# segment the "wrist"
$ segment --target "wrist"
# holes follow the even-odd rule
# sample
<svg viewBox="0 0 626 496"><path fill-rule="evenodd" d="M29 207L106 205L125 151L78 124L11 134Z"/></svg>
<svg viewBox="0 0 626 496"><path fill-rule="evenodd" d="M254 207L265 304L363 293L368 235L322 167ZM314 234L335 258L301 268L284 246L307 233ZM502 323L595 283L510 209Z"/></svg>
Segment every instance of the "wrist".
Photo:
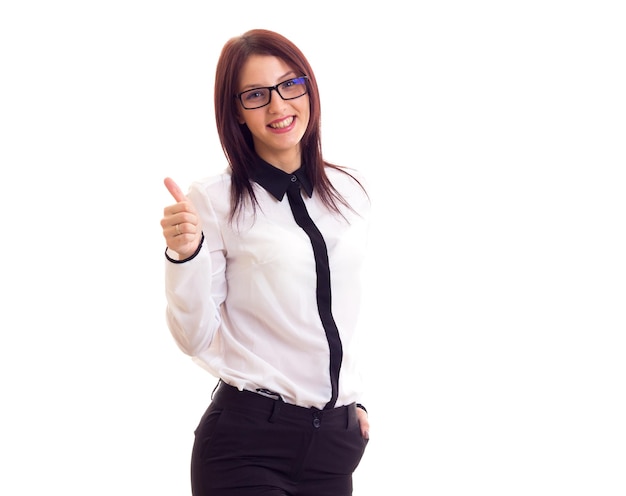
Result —
<svg viewBox="0 0 626 496"><path fill-rule="evenodd" d="M167 249L166 248L165 255L168 260L173 263L180 264L191 260L197 256L201 249L204 242L205 237L202 231L200 241L197 247L194 252L189 255L185 256L177 252L176 252L180 257L179 259L175 259L169 256Z"/></svg>

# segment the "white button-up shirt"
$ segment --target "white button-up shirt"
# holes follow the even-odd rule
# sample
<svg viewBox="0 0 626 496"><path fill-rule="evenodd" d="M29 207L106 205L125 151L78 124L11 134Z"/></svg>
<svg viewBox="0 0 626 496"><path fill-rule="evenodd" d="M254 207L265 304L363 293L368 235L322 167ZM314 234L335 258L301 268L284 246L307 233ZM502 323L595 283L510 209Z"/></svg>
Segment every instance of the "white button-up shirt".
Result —
<svg viewBox="0 0 626 496"><path fill-rule="evenodd" d="M302 195L307 211L324 238L329 261L332 314L341 342L341 363L336 407L361 400L362 383L358 368L356 331L359 326L360 276L365 253L370 205L367 195L352 177L327 167L328 178L356 212L342 207L344 218L328 210L314 193L301 170L291 175L259 160L253 188L259 204L254 215L250 202L246 199L243 214L230 223L230 176L229 172L192 183L188 195L202 218L204 241L196 256L181 263L176 263L176 254L169 251L165 266L168 327L180 349L216 377L235 387L253 391L268 390L280 395L285 402L307 407L323 408L332 396L329 366L330 346L317 304L316 293L317 286L316 265L310 238L296 223L285 193L291 178L296 175L306 193ZM362 181L355 171L349 171Z"/></svg>

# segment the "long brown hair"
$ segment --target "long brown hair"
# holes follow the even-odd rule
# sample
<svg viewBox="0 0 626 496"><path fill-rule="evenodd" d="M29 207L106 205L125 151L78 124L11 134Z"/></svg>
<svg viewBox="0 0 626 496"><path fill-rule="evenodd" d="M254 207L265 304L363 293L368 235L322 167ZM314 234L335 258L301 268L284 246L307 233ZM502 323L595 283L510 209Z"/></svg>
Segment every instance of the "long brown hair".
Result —
<svg viewBox="0 0 626 496"><path fill-rule="evenodd" d="M217 64L214 94L216 123L220 141L231 171L232 180L231 193L231 222L235 217L246 197L250 199L254 210L258 204L250 179L251 171L256 156L251 133L245 124L240 124L238 118L238 100L234 97L238 91L239 73L250 55L268 55L280 58L297 73L308 77L307 81L310 106L310 117L308 126L301 141L302 163L308 178L323 202L331 211L341 214L340 205L351 208L348 203L329 181L325 171L326 167L336 169L348 174L343 168L325 161L322 156L321 143L321 111L318 87L313 70L303 53L289 40L278 33L262 29L253 29L227 41L223 48Z"/></svg>

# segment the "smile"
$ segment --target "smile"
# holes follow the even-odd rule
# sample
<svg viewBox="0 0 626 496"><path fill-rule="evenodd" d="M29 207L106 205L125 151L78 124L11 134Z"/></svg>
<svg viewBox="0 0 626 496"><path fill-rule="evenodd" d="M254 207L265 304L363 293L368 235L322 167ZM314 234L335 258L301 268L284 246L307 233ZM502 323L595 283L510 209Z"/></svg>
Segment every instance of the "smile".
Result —
<svg viewBox="0 0 626 496"><path fill-rule="evenodd" d="M274 129L282 129L287 127L291 125L294 120L294 116L289 116L281 121L270 123L269 126L270 127Z"/></svg>

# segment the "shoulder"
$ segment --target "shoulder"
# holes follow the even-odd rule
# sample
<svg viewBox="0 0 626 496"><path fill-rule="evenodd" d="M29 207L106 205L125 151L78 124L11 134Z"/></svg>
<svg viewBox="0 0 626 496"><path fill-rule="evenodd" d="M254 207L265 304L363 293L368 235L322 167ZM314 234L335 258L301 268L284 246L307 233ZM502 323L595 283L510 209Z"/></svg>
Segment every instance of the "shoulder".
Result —
<svg viewBox="0 0 626 496"><path fill-rule="evenodd" d="M368 196L368 185L366 176L362 172L357 169L348 167L340 167L336 168L332 167L326 167L326 173L328 178L334 187L343 195L347 197L356 196Z"/></svg>
<svg viewBox="0 0 626 496"><path fill-rule="evenodd" d="M336 190L351 207L356 212L362 217L368 217L371 209L371 203L366 178L362 172L356 169L347 167L341 167L335 168L331 167L327 167L326 171L328 179Z"/></svg>
<svg viewBox="0 0 626 496"><path fill-rule="evenodd" d="M208 176L196 180L191 183L189 190L189 197L194 203L197 206L201 204L217 212L228 212L230 207L230 197L231 175L228 169L221 173Z"/></svg>
<svg viewBox="0 0 626 496"><path fill-rule="evenodd" d="M366 181L366 177L363 172L358 169L344 166L337 166L331 167L327 166L325 170L328 177L333 183L338 182L344 182L348 184L352 183L365 185Z"/></svg>
<svg viewBox="0 0 626 496"><path fill-rule="evenodd" d="M231 175L229 170L224 170L223 172L198 179L192 182L190 189L205 193L217 193L224 189L228 191L231 183Z"/></svg>

